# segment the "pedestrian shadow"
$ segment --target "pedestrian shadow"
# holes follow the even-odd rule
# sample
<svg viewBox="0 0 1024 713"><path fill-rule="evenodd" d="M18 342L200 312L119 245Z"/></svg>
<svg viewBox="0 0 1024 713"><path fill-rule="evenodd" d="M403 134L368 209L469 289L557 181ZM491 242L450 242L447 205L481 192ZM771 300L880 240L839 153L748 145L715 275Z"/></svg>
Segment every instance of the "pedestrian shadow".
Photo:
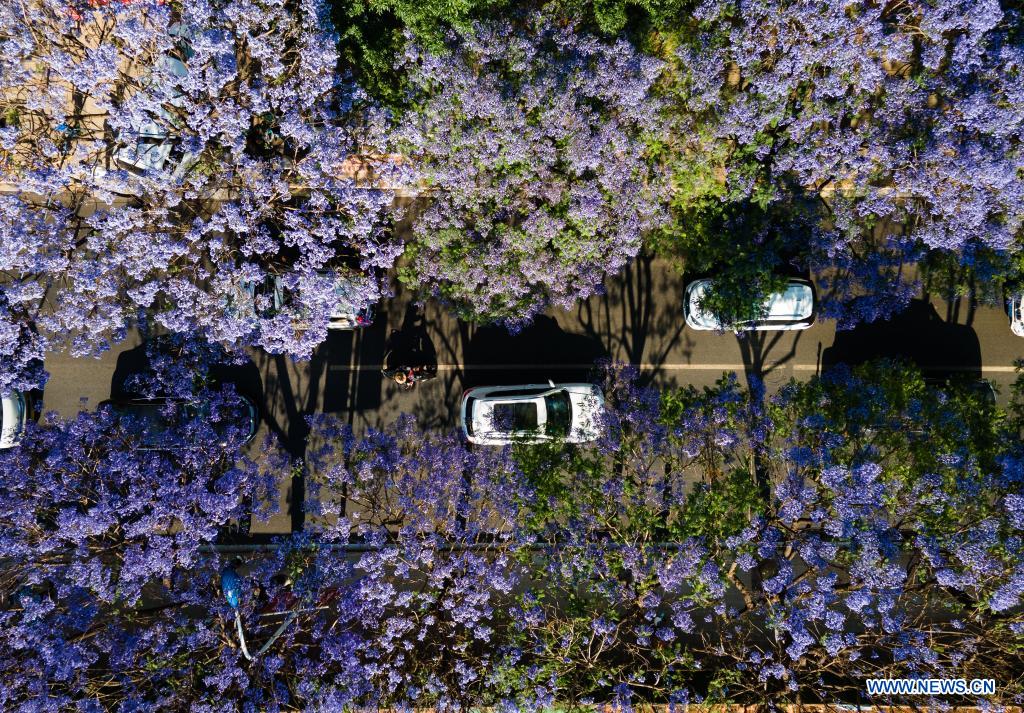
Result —
<svg viewBox="0 0 1024 713"><path fill-rule="evenodd" d="M429 343L429 354L433 353L432 362L435 367L442 362L446 367L437 370L436 377L418 385L415 390L418 397L414 405L407 410L416 417L419 426L426 429L441 430L452 428L455 424L458 405L466 384L467 374L475 373L474 369L465 369L467 349L479 327L471 323L457 320L454 331L443 328L448 318L441 305L431 302L426 305L422 325ZM398 390L397 385L390 389Z"/></svg>
<svg viewBox="0 0 1024 713"><path fill-rule="evenodd" d="M424 312L413 303L408 303L400 329L392 329L385 345L383 364L390 369L402 366L413 367L422 367L435 372L438 365L437 352L428 330Z"/></svg>
<svg viewBox="0 0 1024 713"><path fill-rule="evenodd" d="M479 327L472 331L465 348L464 387L537 383L544 383L549 379L558 382L585 382L594 379L596 361L609 358L609 352L594 335L566 333L552 316L542 315L535 318L531 324L515 334L500 326Z"/></svg>
<svg viewBox="0 0 1024 713"><path fill-rule="evenodd" d="M887 320L861 324L850 330L837 332L834 343L823 352L821 366L823 370L839 363L853 365L884 358L909 361L927 373L937 376L958 376L970 378L980 378L982 374L980 340L971 326L944 321L930 302L915 298L904 311Z"/></svg>

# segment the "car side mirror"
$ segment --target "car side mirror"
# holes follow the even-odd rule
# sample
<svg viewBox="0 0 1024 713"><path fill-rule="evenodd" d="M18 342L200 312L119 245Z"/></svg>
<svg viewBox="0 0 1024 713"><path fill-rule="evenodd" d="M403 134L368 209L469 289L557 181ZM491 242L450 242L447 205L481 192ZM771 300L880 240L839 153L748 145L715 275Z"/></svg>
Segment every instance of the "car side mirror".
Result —
<svg viewBox="0 0 1024 713"><path fill-rule="evenodd" d="M555 388L556 385L555 384L552 379L548 379L548 384L549 384L551 388Z"/></svg>

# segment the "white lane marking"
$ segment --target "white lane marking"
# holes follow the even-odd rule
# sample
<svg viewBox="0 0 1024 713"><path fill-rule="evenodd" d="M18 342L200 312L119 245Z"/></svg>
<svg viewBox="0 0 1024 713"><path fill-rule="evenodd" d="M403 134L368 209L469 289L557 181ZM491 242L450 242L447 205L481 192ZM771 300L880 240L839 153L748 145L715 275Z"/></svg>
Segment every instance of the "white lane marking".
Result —
<svg viewBox="0 0 1024 713"><path fill-rule="evenodd" d="M566 364L502 364L484 365L438 364L436 369L440 372L490 370L508 370L533 371L567 369L590 369L595 367L593 363L568 363ZM659 364L651 363L640 363L630 365L643 371L663 370L668 371L729 371L744 372L747 367L743 364L714 363L696 364L674 363ZM379 371L383 366L379 364L358 364L354 365L329 365L328 371ZM813 364L798 364L776 363L765 365L764 369L791 369L795 371L804 371L817 372L820 366ZM972 366L946 365L928 366L926 371L975 371L980 367ZM1016 371L1016 366L980 366L982 373L1012 373Z"/></svg>

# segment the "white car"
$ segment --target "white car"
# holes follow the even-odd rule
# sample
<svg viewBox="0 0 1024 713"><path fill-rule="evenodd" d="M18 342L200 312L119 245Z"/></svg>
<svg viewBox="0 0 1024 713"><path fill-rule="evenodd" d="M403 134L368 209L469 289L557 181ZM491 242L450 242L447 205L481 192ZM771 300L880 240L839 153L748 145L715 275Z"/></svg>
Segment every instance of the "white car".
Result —
<svg viewBox="0 0 1024 713"><path fill-rule="evenodd" d="M25 395L20 392L13 392L0 398L0 449L12 448L19 444L30 414L30 405Z"/></svg>
<svg viewBox="0 0 1024 713"><path fill-rule="evenodd" d="M1024 337L1024 293L1017 293L1010 296L1007 300L1007 310L1010 321L1010 328L1013 334Z"/></svg>
<svg viewBox="0 0 1024 713"><path fill-rule="evenodd" d="M555 384L549 380L548 385L492 386L474 387L463 394L460 411L462 432L470 443L482 445L503 445L515 442L537 443L561 438L568 443L581 443L596 440L604 433L604 399L600 390L595 384L583 383Z"/></svg>
<svg viewBox="0 0 1024 713"><path fill-rule="evenodd" d="M716 316L701 309L701 303L711 288L713 281L706 279L696 280L688 285L685 291L684 315L687 326L695 330L708 331L720 331L731 330L737 332L757 330L800 330L808 328L814 323L816 315L816 299L813 284L806 280L793 278L788 281L787 287L781 292L771 294L765 301L762 307L762 317L757 320L732 324L723 324Z"/></svg>

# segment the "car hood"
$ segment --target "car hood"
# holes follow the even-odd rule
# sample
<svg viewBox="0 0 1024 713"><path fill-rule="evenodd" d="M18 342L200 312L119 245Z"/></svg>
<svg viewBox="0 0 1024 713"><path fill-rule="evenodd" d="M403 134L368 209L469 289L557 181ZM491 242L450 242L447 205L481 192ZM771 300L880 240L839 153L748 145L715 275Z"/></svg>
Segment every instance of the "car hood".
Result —
<svg viewBox="0 0 1024 713"><path fill-rule="evenodd" d="M572 442L582 442L594 440L601 437L604 432L604 416L605 402L602 394L597 389L568 389L569 396L573 414L573 427L568 439Z"/></svg>

